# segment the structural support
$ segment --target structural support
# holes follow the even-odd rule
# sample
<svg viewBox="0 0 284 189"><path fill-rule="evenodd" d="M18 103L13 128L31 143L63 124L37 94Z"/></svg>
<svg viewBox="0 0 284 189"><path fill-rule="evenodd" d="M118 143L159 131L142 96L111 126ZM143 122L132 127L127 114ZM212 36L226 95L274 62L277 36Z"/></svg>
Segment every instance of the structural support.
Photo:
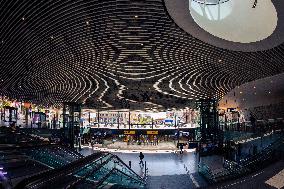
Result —
<svg viewBox="0 0 284 189"><path fill-rule="evenodd" d="M197 102L197 105L200 111L200 127L201 137L200 141L203 143L205 143L209 141L214 143L218 143L223 142L223 139L218 126L219 125L218 121L218 117L217 104L216 100L208 99L204 100L201 100Z"/></svg>
<svg viewBox="0 0 284 189"><path fill-rule="evenodd" d="M64 103L63 110L63 129L65 133L66 123L67 123L67 135L65 134L64 135L68 140L71 148L74 148L75 135L77 139L78 138L80 131L80 127L81 109L81 105L77 103ZM69 113L68 115L67 113L67 108Z"/></svg>

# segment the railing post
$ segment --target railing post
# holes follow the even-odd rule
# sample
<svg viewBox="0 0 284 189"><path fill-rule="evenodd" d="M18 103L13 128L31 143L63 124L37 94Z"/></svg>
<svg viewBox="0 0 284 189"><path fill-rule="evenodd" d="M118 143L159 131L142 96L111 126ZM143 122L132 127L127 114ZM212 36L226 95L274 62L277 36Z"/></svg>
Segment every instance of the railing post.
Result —
<svg viewBox="0 0 284 189"><path fill-rule="evenodd" d="M129 166L131 169L131 161L129 161Z"/></svg>
<svg viewBox="0 0 284 189"><path fill-rule="evenodd" d="M145 172L144 177L146 177L147 165L146 160L145 162Z"/></svg>

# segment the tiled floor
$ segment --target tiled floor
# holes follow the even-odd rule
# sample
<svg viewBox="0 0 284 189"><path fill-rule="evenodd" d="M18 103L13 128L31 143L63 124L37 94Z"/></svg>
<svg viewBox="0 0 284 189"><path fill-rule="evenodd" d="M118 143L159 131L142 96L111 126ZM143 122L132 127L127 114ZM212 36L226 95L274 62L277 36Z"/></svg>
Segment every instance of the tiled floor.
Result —
<svg viewBox="0 0 284 189"><path fill-rule="evenodd" d="M278 188L284 188L284 167L283 165L283 169L278 173L266 181L265 183L271 186Z"/></svg>

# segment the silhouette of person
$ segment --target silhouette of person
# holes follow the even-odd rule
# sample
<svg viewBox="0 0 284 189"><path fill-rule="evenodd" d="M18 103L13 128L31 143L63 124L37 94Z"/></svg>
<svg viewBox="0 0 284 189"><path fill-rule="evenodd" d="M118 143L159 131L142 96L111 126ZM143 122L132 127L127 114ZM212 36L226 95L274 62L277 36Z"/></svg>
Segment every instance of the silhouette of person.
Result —
<svg viewBox="0 0 284 189"><path fill-rule="evenodd" d="M144 155L141 151L139 155L140 160L139 164L143 164Z"/></svg>
<svg viewBox="0 0 284 189"><path fill-rule="evenodd" d="M255 132L255 126L256 120L252 113L250 113L250 120L252 127L252 131Z"/></svg>

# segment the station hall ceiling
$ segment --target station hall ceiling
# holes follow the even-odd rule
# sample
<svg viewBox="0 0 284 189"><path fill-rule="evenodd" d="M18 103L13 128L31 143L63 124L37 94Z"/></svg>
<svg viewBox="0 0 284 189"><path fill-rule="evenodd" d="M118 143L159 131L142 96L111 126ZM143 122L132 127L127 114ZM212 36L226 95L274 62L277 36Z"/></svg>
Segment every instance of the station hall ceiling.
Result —
<svg viewBox="0 0 284 189"><path fill-rule="evenodd" d="M194 37L179 27L172 19L168 12L163 0L20 0L0 0L0 94L21 100L47 105L58 104L64 102L83 102L85 107L113 109L123 108L138 109L162 109L192 106L195 100L211 98L219 99L232 89L244 83L284 72L284 48L283 44L269 50L253 52L232 51L210 45Z"/></svg>

